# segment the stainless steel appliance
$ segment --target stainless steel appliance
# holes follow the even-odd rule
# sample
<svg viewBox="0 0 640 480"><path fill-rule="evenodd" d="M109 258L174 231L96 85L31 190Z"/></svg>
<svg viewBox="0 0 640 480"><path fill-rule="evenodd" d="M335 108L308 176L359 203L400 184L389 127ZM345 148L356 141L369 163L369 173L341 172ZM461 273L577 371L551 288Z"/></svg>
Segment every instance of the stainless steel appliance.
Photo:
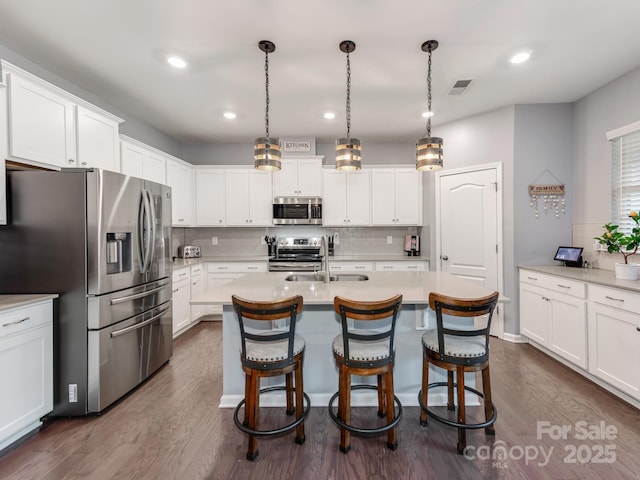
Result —
<svg viewBox="0 0 640 480"><path fill-rule="evenodd" d="M199 258L201 255L201 250L199 246L185 245L187 246L178 246L178 258Z"/></svg>
<svg viewBox="0 0 640 480"><path fill-rule="evenodd" d="M321 237L283 237L276 240L277 247L275 256L268 258L269 271L300 271L305 272L322 270L322 255L320 254L321 242Z"/></svg>
<svg viewBox="0 0 640 480"><path fill-rule="evenodd" d="M54 320L54 416L75 416L99 412L132 389L168 361L172 353L171 274L171 195L169 187L116 173L95 169L65 169L61 171L9 171L8 176L9 225L0 229L0 293L60 293Z"/></svg>
<svg viewBox="0 0 640 480"><path fill-rule="evenodd" d="M322 199L318 197L275 197L273 203L273 225L302 225L307 224L318 225L322 225Z"/></svg>

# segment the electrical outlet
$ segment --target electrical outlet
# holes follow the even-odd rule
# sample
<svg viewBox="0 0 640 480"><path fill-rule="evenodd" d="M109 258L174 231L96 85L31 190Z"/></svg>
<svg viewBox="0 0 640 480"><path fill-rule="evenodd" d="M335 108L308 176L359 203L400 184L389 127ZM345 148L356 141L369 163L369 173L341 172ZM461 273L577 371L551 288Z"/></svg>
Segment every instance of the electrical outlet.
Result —
<svg viewBox="0 0 640 480"><path fill-rule="evenodd" d="M211 239L211 244L214 245L218 245L218 237L214 236Z"/></svg>
<svg viewBox="0 0 640 480"><path fill-rule="evenodd" d="M340 244L340 240L339 235L337 232L333 234L333 237L334 245Z"/></svg>
<svg viewBox="0 0 640 480"><path fill-rule="evenodd" d="M389 245L393 243L393 237L391 236L387 236L387 244L389 244Z"/></svg>

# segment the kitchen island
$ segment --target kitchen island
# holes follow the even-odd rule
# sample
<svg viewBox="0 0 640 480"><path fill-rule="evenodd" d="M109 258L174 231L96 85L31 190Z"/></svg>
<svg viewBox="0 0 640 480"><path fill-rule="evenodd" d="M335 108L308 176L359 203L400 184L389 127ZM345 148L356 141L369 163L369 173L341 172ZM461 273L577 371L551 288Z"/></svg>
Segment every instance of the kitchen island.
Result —
<svg viewBox="0 0 640 480"><path fill-rule="evenodd" d="M286 281L287 272L249 273L213 291L192 300L191 305L206 305L215 304L223 306L223 394L219 407L234 407L244 396L244 377L239 358L240 334L237 320L231 304L232 294L253 301L273 301L300 294L304 300L303 312L298 318L296 331L306 339L306 350L304 364L304 390L310 395L312 406L325 406L338 387L338 375L331 347L333 338L341 332L340 320L333 310L333 300L336 295L356 300L369 301L386 299L398 294L403 294L403 302L396 327L396 357L394 373L395 393L404 405L418 405L418 393L421 387L422 357L421 337L424 329L435 328L435 318L428 306L429 292L435 292L463 298L475 298L487 295L492 292L473 282L443 272L366 272L366 281L334 281L327 283L319 281ZM354 393L352 405L376 405L377 394L364 391ZM282 405L285 398L274 395L260 400L263 405ZM432 367L429 381L444 381L446 377L443 372ZM446 404L445 391L429 397L432 404ZM262 387L282 383L281 378L263 380ZM451 319L461 325L471 325L468 319ZM363 378L362 383L375 381L375 378ZM467 379L473 386L473 375ZM275 322L271 328L279 328Z"/></svg>

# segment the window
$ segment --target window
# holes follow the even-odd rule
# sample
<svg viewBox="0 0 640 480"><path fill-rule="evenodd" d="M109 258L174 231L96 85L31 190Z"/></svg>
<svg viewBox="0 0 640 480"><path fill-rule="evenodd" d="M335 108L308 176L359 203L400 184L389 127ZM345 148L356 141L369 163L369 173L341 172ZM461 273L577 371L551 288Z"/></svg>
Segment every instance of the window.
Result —
<svg viewBox="0 0 640 480"><path fill-rule="evenodd" d="M607 134L607 138L611 141L612 153L612 223L620 225L621 232L630 232L633 222L628 216L630 211L640 211L640 121Z"/></svg>

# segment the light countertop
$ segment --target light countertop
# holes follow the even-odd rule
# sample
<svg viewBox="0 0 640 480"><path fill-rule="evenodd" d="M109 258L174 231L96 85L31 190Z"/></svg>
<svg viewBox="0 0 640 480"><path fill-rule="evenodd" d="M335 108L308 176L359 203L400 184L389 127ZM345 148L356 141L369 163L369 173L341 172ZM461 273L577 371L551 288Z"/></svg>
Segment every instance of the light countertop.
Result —
<svg viewBox="0 0 640 480"><path fill-rule="evenodd" d="M0 312L9 309L26 306L41 301L57 298L59 294L5 294L0 296Z"/></svg>
<svg viewBox="0 0 640 480"><path fill-rule="evenodd" d="M472 282L441 272L362 272L370 278L365 281L347 281L326 283L318 281L292 282L283 280L290 273L284 272L265 272L263 273L250 273L232 281L217 289L192 300L191 305L222 304L231 304L231 296L234 294L247 299L258 301L270 301L290 297L298 294L303 296L305 304L316 305L333 305L334 296L341 296L356 300L383 300L398 294L403 294L403 304L428 304L429 292L436 291L443 294L465 298L475 298L489 295L491 291Z"/></svg>
<svg viewBox="0 0 640 480"><path fill-rule="evenodd" d="M575 280L611 287L618 288L635 292L640 294L640 281L620 280L615 278L614 271L610 270L557 266L528 266L522 265L518 268L533 271L541 273L554 275Z"/></svg>

